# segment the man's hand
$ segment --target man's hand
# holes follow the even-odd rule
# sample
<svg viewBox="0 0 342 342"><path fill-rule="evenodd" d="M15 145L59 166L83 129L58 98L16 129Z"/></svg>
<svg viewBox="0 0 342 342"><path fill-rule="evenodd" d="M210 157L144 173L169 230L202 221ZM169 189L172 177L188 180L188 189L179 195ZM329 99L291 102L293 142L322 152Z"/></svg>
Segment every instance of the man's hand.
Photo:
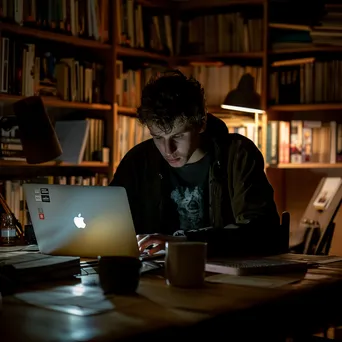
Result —
<svg viewBox="0 0 342 342"><path fill-rule="evenodd" d="M179 242L186 241L186 237L180 236L173 236L158 234L144 234L142 235L137 235L137 239L140 253L144 252L146 248L150 247L148 246L154 246L147 252L151 255L161 250L165 250L165 243L170 241Z"/></svg>

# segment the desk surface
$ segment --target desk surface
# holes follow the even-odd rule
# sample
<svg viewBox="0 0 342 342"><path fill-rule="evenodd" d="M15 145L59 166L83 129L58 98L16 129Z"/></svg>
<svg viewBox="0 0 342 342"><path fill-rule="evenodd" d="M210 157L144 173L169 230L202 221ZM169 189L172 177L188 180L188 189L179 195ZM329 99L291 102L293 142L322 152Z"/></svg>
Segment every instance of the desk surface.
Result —
<svg viewBox="0 0 342 342"><path fill-rule="evenodd" d="M299 329L316 327L320 324L330 323L337 318L341 307L340 290L342 283L342 261L332 264L309 270L307 279L277 288L265 288L224 284L206 284L204 288L196 290L187 290L168 287L162 278L154 276L143 276L137 294L133 296L110 296L109 300L116 308L96 315L82 316L69 314L26 303L13 296L4 297L3 301L0 324L0 337L7 341L118 341L125 340L140 341L145 338L179 337L188 334L193 338L196 336L229 334L243 340L249 335L272 333L286 334ZM81 278L77 283L62 282L51 284L42 284L26 289L26 293L35 290L56 291L67 296L81 295L86 297L97 296L101 301L102 293L96 282L96 276L89 275Z"/></svg>

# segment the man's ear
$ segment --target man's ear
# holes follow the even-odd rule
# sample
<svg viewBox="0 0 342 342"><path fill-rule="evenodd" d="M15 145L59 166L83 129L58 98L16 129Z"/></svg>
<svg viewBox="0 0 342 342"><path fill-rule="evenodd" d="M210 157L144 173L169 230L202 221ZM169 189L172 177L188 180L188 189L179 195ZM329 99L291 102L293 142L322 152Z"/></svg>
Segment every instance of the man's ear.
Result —
<svg viewBox="0 0 342 342"><path fill-rule="evenodd" d="M202 133L206 130L207 122L207 115L205 115L202 119L202 125L200 131L200 133Z"/></svg>

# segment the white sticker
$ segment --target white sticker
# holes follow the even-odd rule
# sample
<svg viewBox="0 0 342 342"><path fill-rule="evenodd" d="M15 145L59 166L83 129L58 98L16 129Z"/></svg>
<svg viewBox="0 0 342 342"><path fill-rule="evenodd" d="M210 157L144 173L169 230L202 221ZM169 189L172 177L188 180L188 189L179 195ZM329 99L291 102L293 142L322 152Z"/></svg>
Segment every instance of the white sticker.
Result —
<svg viewBox="0 0 342 342"><path fill-rule="evenodd" d="M42 202L42 198L41 195L35 195L35 201L38 202Z"/></svg>
<svg viewBox="0 0 342 342"><path fill-rule="evenodd" d="M40 194L40 190L38 189L36 189L34 190L35 194Z"/></svg>

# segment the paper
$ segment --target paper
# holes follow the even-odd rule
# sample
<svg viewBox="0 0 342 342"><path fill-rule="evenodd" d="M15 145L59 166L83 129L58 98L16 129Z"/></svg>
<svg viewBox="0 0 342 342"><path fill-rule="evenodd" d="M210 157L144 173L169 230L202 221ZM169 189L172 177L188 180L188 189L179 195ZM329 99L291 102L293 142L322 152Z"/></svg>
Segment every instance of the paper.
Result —
<svg viewBox="0 0 342 342"><path fill-rule="evenodd" d="M28 245L24 246L1 246L0 249L0 253L18 252L24 251L26 252L31 251L29 252L39 251L38 246L36 245Z"/></svg>
<svg viewBox="0 0 342 342"><path fill-rule="evenodd" d="M73 287L57 288L56 290L36 291L19 293L15 295L16 298L29 304L53 310L64 312L70 314L81 316L85 316L97 314L111 310L115 308L114 304L105 296L103 294L101 289L97 287L95 288L90 288L81 284Z"/></svg>
<svg viewBox="0 0 342 342"><path fill-rule="evenodd" d="M216 274L218 275L213 275L206 278L205 280L212 283L221 283L239 285L268 288L274 288L279 287L296 282L300 281L304 278L299 277L295 277L291 278L290 277L264 276L255 277L249 276L237 276L222 274Z"/></svg>
<svg viewBox="0 0 342 342"><path fill-rule="evenodd" d="M328 208L333 198L341 186L342 180L340 177L329 177L327 178L326 178L319 194L316 198L313 204L314 207L318 210L324 210Z"/></svg>
<svg viewBox="0 0 342 342"><path fill-rule="evenodd" d="M11 246L5 247L1 246L0 249L0 253L2 253L15 252L24 250L26 246Z"/></svg>
<svg viewBox="0 0 342 342"><path fill-rule="evenodd" d="M31 252L19 251L17 252L4 252L0 253L0 260L4 259L11 258L18 256L19 256L30 253Z"/></svg>
<svg viewBox="0 0 342 342"><path fill-rule="evenodd" d="M308 273L305 275L305 279L308 280L320 280L324 279L329 278L329 276L320 274L316 274Z"/></svg>

